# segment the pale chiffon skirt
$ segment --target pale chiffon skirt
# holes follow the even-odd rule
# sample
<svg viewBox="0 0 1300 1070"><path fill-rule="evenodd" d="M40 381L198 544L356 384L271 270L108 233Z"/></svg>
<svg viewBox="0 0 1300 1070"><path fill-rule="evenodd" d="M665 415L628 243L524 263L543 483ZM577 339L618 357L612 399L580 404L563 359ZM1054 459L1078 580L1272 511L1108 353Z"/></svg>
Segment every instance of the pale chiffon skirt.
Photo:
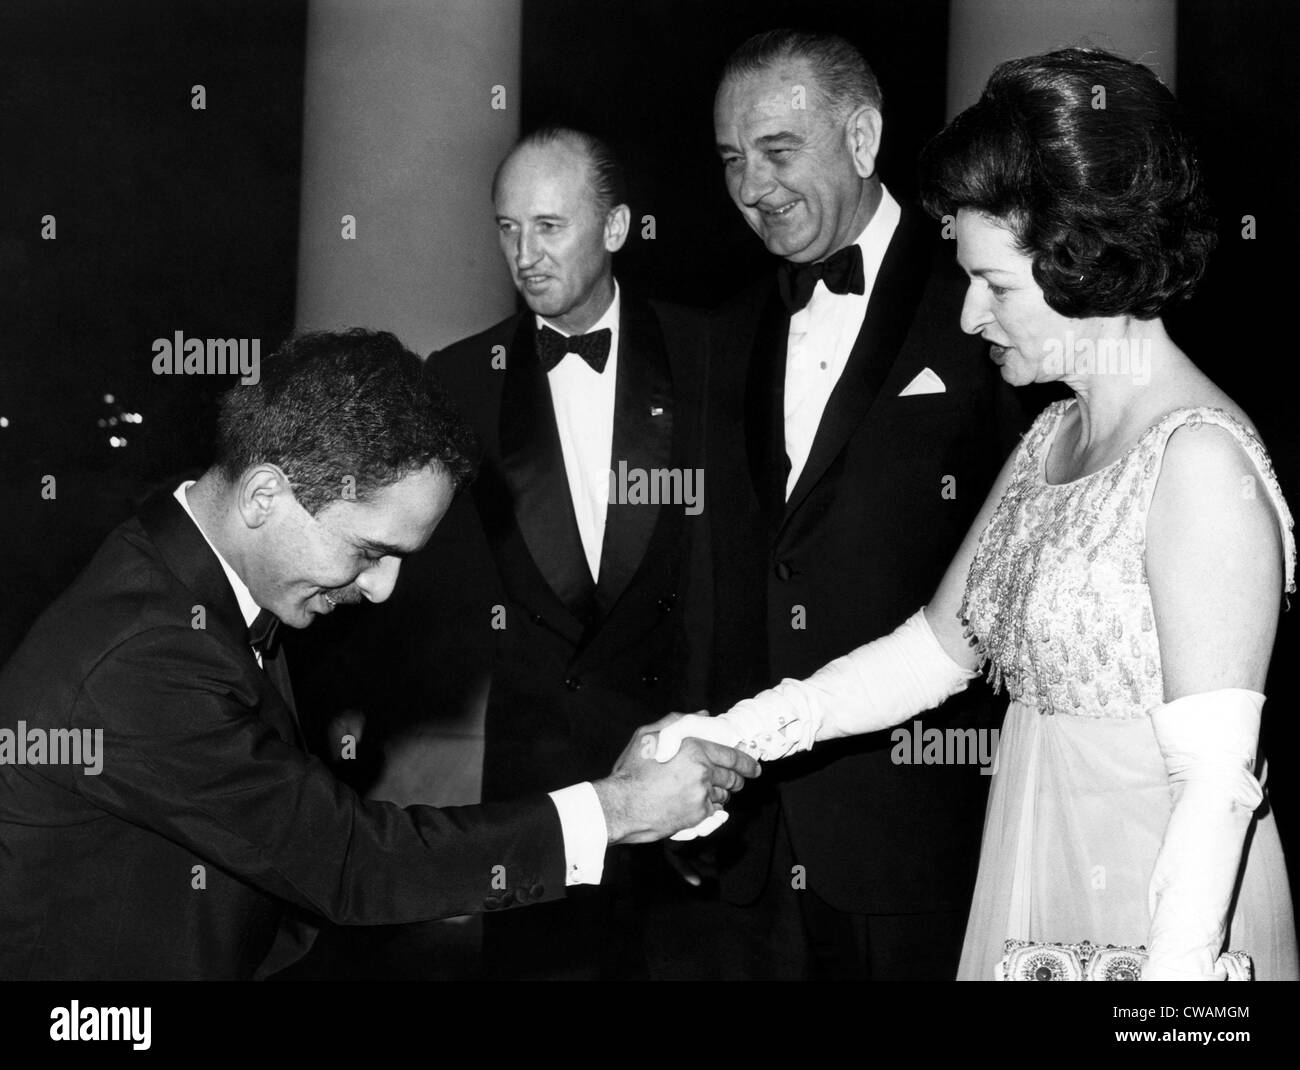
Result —
<svg viewBox="0 0 1300 1070"><path fill-rule="evenodd" d="M1170 789L1149 718L1116 719L1041 714L1035 709L1012 701L1003 726L987 810L978 875L957 979L993 980L1006 938L1048 942L1145 945L1149 923L1147 887L1170 811ZM1256 980L1300 978L1293 912L1284 859L1271 808L1265 802L1251 828L1242 876L1230 923L1227 949L1246 951L1254 962Z"/></svg>

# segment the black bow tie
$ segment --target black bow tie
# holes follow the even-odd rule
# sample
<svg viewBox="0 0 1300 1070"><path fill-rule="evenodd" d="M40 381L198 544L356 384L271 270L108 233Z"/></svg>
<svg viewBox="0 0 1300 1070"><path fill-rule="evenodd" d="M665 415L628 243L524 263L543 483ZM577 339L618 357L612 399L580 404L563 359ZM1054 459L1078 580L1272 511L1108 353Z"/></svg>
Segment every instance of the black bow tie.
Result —
<svg viewBox="0 0 1300 1070"><path fill-rule="evenodd" d="M810 301L818 280L822 280L832 293L843 294L850 293L865 294L865 278L861 247L855 244L840 250L825 260L806 264L783 263L778 274L778 286L781 298L792 314L804 308Z"/></svg>
<svg viewBox="0 0 1300 1070"><path fill-rule="evenodd" d="M259 654L274 656L276 647L278 643L278 630L281 622L276 616L266 609L262 609L249 627L248 637L250 646Z"/></svg>
<svg viewBox="0 0 1300 1070"><path fill-rule="evenodd" d="M586 334L565 336L547 326L541 326L536 335L536 349L540 365L544 373L551 371L569 353L576 353L598 373L602 373L607 362L612 340L612 330L606 328Z"/></svg>

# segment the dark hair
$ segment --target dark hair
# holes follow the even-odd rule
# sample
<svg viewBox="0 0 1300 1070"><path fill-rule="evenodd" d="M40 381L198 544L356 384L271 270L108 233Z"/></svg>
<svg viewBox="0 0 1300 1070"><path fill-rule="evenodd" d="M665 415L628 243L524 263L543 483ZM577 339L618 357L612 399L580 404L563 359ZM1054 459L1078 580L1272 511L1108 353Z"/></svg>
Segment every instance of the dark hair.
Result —
<svg viewBox="0 0 1300 1070"><path fill-rule="evenodd" d="M257 384L235 386L223 396L218 421L217 464L228 481L234 481L252 465L273 463L283 470L299 503L313 516L350 488L358 501L433 462L441 466L459 491L472 477L477 448L473 434L435 380L427 374L419 358L390 333L356 328L344 331L305 333L290 339L264 361Z"/></svg>
<svg viewBox="0 0 1300 1070"><path fill-rule="evenodd" d="M811 66L816 78L818 88L839 121L866 104L881 110L883 97L874 73L860 52L847 40L837 35L780 28L754 35L741 44L727 60L719 80L719 86L731 78L753 73L783 61L804 60Z"/></svg>
<svg viewBox="0 0 1300 1070"><path fill-rule="evenodd" d="M627 203L628 197L626 180L622 167L609 144L594 134L566 126L547 125L533 130L520 139L499 164L492 181L492 196L496 197L500 176L506 165L521 149L531 146L542 146L562 142L575 149L584 156L588 164L588 178L597 211L602 218L618 205Z"/></svg>
<svg viewBox="0 0 1300 1070"><path fill-rule="evenodd" d="M1032 257L1034 276L1051 308L1069 317L1128 315L1150 320L1175 300L1188 298L1203 275L1216 241L1215 222L1194 148L1172 94L1147 67L1100 50L1069 49L1003 63L994 70L978 102L961 113L927 145L921 156L921 196L926 209L937 218L966 207L1008 225L1023 252Z"/></svg>

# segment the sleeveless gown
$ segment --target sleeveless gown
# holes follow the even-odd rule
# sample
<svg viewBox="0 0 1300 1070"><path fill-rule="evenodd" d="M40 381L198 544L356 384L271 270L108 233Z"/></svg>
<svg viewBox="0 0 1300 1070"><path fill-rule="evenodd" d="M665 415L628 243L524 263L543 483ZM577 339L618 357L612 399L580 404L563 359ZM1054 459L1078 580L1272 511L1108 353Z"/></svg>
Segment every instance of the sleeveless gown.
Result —
<svg viewBox="0 0 1300 1070"><path fill-rule="evenodd" d="M1160 655L1144 561L1146 518L1169 436L1183 425L1211 424L1230 432L1257 468L1259 493L1271 499L1282 529L1286 591L1294 591L1295 546L1290 515L1264 447L1232 414L1214 408L1178 409L1148 428L1128 453L1106 468L1065 485L1047 483L1044 463L1063 418L1075 400L1049 405L1022 440L1008 488L980 539L967 583L962 614L996 690L1005 687L1011 699L1002 730L987 810L977 881L958 974L960 980L992 980L1006 939L1143 946L1149 933L1148 884L1171 810L1170 789L1148 711L1164 702ZM1225 948L1251 954L1257 979L1297 979L1296 934L1284 860L1265 785L1265 798L1251 826ZM1264 785L1266 773L1259 762L1255 773Z"/></svg>

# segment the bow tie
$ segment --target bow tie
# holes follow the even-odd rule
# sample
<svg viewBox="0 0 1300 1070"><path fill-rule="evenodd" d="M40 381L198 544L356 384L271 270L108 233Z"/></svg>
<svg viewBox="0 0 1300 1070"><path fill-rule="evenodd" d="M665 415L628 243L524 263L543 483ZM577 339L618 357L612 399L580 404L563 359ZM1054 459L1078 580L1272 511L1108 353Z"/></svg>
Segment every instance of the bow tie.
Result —
<svg viewBox="0 0 1300 1070"><path fill-rule="evenodd" d="M544 373L551 371L569 353L576 353L598 373L602 373L607 362L612 340L612 332L608 327L587 334L564 336L545 325L536 332L536 350L540 365Z"/></svg>
<svg viewBox="0 0 1300 1070"><path fill-rule="evenodd" d="M822 280L832 293L843 294L850 293L865 294L865 278L861 247L855 244L840 250L825 260L806 264L782 263L778 275L778 287L782 300L792 314L804 308L810 301L818 280Z"/></svg>
<svg viewBox="0 0 1300 1070"><path fill-rule="evenodd" d="M281 621L276 616L266 609L262 609L249 627L248 637L250 646L259 654L274 656L276 647L278 643L278 632Z"/></svg>

